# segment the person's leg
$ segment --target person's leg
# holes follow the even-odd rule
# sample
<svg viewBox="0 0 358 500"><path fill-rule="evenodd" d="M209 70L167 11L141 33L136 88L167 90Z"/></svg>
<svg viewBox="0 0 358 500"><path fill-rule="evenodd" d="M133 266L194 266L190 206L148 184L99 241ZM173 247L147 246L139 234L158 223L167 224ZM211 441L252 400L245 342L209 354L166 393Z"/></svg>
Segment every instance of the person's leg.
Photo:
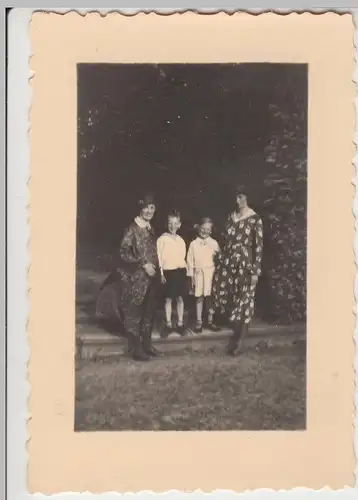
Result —
<svg viewBox="0 0 358 500"><path fill-rule="evenodd" d="M200 296L202 297L196 297L196 321L195 332L197 333L201 333L202 331L202 319L203 311L204 297Z"/></svg>
<svg viewBox="0 0 358 500"><path fill-rule="evenodd" d="M186 329L184 325L184 301L183 297L178 297L177 300L177 309L178 321L176 330L179 334L183 336L187 334Z"/></svg>
<svg viewBox="0 0 358 500"><path fill-rule="evenodd" d="M240 352L243 341L246 336L248 332L249 327L249 323L244 323L246 322L242 321L235 325L233 329L233 333L230 339L228 344L227 353L232 356L237 356Z"/></svg>
<svg viewBox="0 0 358 500"><path fill-rule="evenodd" d="M234 332L228 347L228 353L231 355L237 355L248 332L250 323L252 319L254 311L254 304L256 285L248 284L242 287L240 300L238 302L236 313L237 323L234 322Z"/></svg>
<svg viewBox="0 0 358 500"><path fill-rule="evenodd" d="M170 297L166 297L165 300L165 313L166 327L168 328L172 328L172 300Z"/></svg>
<svg viewBox="0 0 358 500"><path fill-rule="evenodd" d="M169 296L164 299L165 320L165 325L163 330L161 334L162 338L166 338L173 332L172 321L172 300Z"/></svg>
<svg viewBox="0 0 358 500"><path fill-rule="evenodd" d="M228 348L228 353L235 356L235 355L239 354L242 344L248 332L250 323L253 316L254 308L255 291L256 289L255 285L250 284L243 287L241 301L240 299L238 310L239 325L234 327L234 332L232 338L232 343L231 348L232 349ZM230 347L230 341L229 344Z"/></svg>
<svg viewBox="0 0 358 500"><path fill-rule="evenodd" d="M229 319L232 326L233 332L228 344L227 349L227 353L232 356L238 355L238 345L242 343L240 337L245 335L245 328L244 324L246 316L245 315L246 312L249 294L249 288L247 284L244 284L240 289L236 291L232 298L233 301Z"/></svg>
<svg viewBox="0 0 358 500"><path fill-rule="evenodd" d="M205 299L207 314L207 326L211 331L216 332L220 331L220 328L215 324L213 320L214 320L215 309L214 309L211 296L206 296Z"/></svg>
<svg viewBox="0 0 358 500"><path fill-rule="evenodd" d="M152 345L152 333L154 322L155 314L156 300L155 289L153 285L152 285L148 292L146 300L144 304L143 310L143 314L141 324L141 336L143 349L146 354L152 357L159 356L163 354Z"/></svg>
<svg viewBox="0 0 358 500"><path fill-rule="evenodd" d="M142 345L141 332L142 308L141 306L132 305L131 307L126 309L125 314L124 326L128 336L128 351L132 354L132 358L139 361L146 361L150 359L150 357L144 353Z"/></svg>
<svg viewBox="0 0 358 500"><path fill-rule="evenodd" d="M242 321L236 321L232 323L232 334L229 340L227 347L227 354L233 356L235 356L237 352L239 339L241 334Z"/></svg>
<svg viewBox="0 0 358 500"><path fill-rule="evenodd" d="M236 352L237 354L239 353L243 342L248 332L249 326L249 321L244 321L241 326L240 335L238 339Z"/></svg>
<svg viewBox="0 0 358 500"><path fill-rule="evenodd" d="M177 318L178 324L177 322L178 329L183 330L184 322L184 301L182 296L178 296L176 300ZM182 333L182 332L183 331L179 332Z"/></svg>

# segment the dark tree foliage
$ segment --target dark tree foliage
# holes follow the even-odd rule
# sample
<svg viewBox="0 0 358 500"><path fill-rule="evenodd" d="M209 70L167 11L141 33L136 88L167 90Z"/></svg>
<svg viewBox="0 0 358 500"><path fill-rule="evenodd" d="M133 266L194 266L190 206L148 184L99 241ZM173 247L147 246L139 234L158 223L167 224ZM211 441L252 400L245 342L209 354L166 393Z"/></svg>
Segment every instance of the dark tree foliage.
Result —
<svg viewBox="0 0 358 500"><path fill-rule="evenodd" d="M266 161L270 171L264 181L264 191L262 211L265 224L265 250L263 266L263 276L258 299L259 308L266 319L279 320L283 322L304 321L306 313L306 258L307 236L306 204L307 166L306 149L305 144L306 140L305 127L305 116L297 112L290 114L280 110L278 106L273 105L272 109L277 125L276 129L269 144L265 149Z"/></svg>

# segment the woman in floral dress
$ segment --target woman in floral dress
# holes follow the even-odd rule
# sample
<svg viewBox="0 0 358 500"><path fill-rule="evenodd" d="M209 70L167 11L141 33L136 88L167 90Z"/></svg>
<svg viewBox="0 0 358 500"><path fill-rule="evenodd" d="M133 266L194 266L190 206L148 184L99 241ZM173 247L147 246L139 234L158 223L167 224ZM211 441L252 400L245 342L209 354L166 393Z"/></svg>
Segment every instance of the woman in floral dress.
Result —
<svg viewBox="0 0 358 500"><path fill-rule="evenodd" d="M230 339L227 351L230 356L238 354L241 343L246 334L254 312L254 304L256 287L261 271L261 265L263 246L263 225L260 216L248 206L247 191L243 188L239 188L236 193L236 210L228 216L223 237L222 251L218 259L213 282L213 296L215 308L228 318L233 329L233 333Z"/></svg>
<svg viewBox="0 0 358 500"><path fill-rule="evenodd" d="M155 209L154 199L150 194L139 200L139 214L125 232L120 246L116 269L108 277L102 285L97 302L96 315L99 320L104 320L118 328L122 325L128 338L129 350L135 360L144 361L161 354L152 345L151 339L155 308L158 261L157 256L155 236L150 222L154 215Z"/></svg>

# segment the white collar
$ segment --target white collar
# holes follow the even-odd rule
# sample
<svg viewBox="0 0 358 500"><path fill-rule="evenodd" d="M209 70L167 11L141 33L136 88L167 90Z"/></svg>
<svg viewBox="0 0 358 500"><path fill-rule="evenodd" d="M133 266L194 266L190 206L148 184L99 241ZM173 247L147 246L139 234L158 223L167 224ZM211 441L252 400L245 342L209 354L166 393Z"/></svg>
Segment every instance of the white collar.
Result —
<svg viewBox="0 0 358 500"><path fill-rule="evenodd" d="M256 215L256 212L250 208L244 215L238 217L234 211L232 214L232 218L234 222L238 222L246 219L255 215Z"/></svg>
<svg viewBox="0 0 358 500"><path fill-rule="evenodd" d="M199 237L201 236L197 236L196 240L199 244L204 245L210 245L210 244L212 240L212 238L211 237L203 238Z"/></svg>
<svg viewBox="0 0 358 500"><path fill-rule="evenodd" d="M163 235L172 239L176 239L180 237L180 234L179 236L176 232L176 234L172 234L167 231L167 233L166 231Z"/></svg>
<svg viewBox="0 0 358 500"><path fill-rule="evenodd" d="M149 230L151 229L151 224L149 222L145 221L141 218L138 215L134 220L137 225L141 228L145 228Z"/></svg>

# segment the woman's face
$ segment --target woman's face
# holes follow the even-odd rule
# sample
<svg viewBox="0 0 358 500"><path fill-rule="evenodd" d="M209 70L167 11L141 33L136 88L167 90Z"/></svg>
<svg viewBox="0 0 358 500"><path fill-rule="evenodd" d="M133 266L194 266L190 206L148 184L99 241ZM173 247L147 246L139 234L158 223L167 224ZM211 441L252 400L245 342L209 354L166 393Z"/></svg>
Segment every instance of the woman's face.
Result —
<svg viewBox="0 0 358 500"><path fill-rule="evenodd" d="M203 223L205 224L201 224L198 231L200 237L204 239L208 238L211 235L212 231L212 224L210 223Z"/></svg>
<svg viewBox="0 0 358 500"><path fill-rule="evenodd" d="M238 194L236 197L236 202L237 206L239 209L243 208L247 206L247 198L245 194Z"/></svg>
<svg viewBox="0 0 358 500"><path fill-rule="evenodd" d="M140 213L141 218L147 222L151 221L155 213L156 208L154 204L151 204L144 207L143 208Z"/></svg>

